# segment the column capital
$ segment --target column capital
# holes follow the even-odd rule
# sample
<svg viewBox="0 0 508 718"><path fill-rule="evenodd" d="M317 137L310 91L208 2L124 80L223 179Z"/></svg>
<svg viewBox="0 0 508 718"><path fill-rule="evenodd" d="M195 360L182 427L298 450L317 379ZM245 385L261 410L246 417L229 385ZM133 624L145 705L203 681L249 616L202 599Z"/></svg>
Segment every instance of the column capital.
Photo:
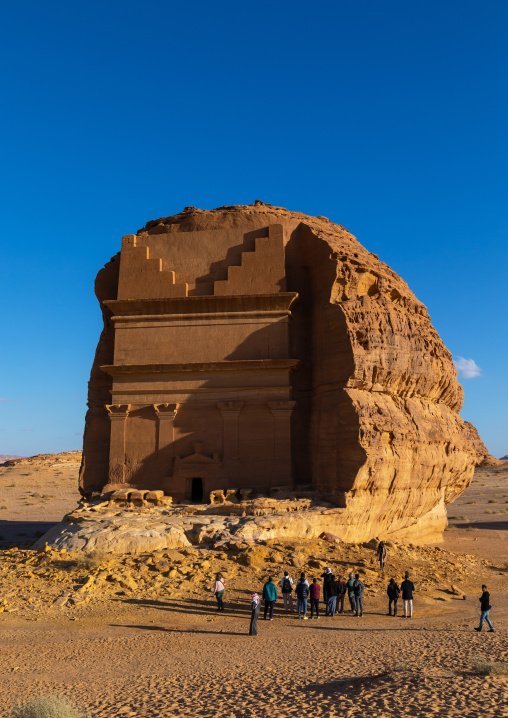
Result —
<svg viewBox="0 0 508 718"><path fill-rule="evenodd" d="M179 407L179 403L171 404L161 403L163 404L154 404L153 406L159 420L165 419L169 419L174 420L178 411Z"/></svg>
<svg viewBox="0 0 508 718"><path fill-rule="evenodd" d="M117 420L125 420L128 416L131 409L131 404L113 404L111 405L106 405L107 411L111 420L119 419Z"/></svg>
<svg viewBox="0 0 508 718"><path fill-rule="evenodd" d="M284 413L291 413L297 401L271 401L266 403L274 415L278 415Z"/></svg>
<svg viewBox="0 0 508 718"><path fill-rule="evenodd" d="M232 401L228 402L221 402L217 403L217 406L221 412L240 412L246 402L236 401L237 402Z"/></svg>

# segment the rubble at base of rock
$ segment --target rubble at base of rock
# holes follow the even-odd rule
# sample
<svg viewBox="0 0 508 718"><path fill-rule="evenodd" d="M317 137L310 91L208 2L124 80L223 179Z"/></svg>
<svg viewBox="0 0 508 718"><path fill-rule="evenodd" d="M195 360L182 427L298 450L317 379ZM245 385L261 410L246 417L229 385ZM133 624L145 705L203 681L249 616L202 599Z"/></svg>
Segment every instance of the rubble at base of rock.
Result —
<svg viewBox="0 0 508 718"><path fill-rule="evenodd" d="M401 579L409 566L418 585L420 605L434 606L436 601L449 602L458 597L463 598L466 585L492 572L488 562L472 555L459 555L434 547L421 547L388 542L389 560L386 573L379 571L374 542L370 545L356 545L325 538L287 541L265 540L253 545L232 536L224 545L214 548L188 546L177 549L164 549L132 555L107 553L97 550L88 552L59 550L45 543L39 550L15 548L0 550L0 576L3 588L0 613L14 613L27 620L37 620L44 615L62 611L79 616L96 606L122 598L181 599L209 592L215 573L220 570L227 577L228 589L246 590L247 585L262 583L268 575L280 576L286 567L294 575L303 570L308 575L319 574L329 564L337 575L359 571L369 596L384 595L388 573Z"/></svg>

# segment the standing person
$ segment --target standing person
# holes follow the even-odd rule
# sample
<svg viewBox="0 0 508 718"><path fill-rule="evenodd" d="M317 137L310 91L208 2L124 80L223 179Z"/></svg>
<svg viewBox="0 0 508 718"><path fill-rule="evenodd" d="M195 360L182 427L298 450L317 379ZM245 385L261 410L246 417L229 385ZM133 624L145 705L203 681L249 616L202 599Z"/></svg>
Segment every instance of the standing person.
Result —
<svg viewBox="0 0 508 718"><path fill-rule="evenodd" d="M321 576L323 579L323 599L326 607L327 606L329 595L330 597L329 588L330 584L334 581L334 576L331 571L331 567L327 567L324 572ZM328 613L328 609L326 612Z"/></svg>
<svg viewBox="0 0 508 718"><path fill-rule="evenodd" d="M344 605L345 595L347 591L347 586L343 576L341 576L337 582L337 589L338 593L337 598L337 613L344 613Z"/></svg>
<svg viewBox="0 0 508 718"><path fill-rule="evenodd" d="M397 616L397 602L400 595L400 590L394 578L391 578L389 584L387 588L387 593L389 600L389 608L388 615L392 615L392 602L393 604L393 616Z"/></svg>
<svg viewBox="0 0 508 718"><path fill-rule="evenodd" d="M285 613L288 613L288 608L292 613L294 612L293 605L293 599L292 595L293 585L293 579L289 575L286 570L282 579L281 580L281 587L284 603Z"/></svg>
<svg viewBox="0 0 508 718"><path fill-rule="evenodd" d="M489 626L489 632L494 632L494 629L489 617L489 612L491 608L490 601L490 595L488 591L486 585L482 585L482 594L479 599L481 612L480 618L480 622L479 627L475 628L476 631L481 631L483 626L484 621L486 620Z"/></svg>
<svg viewBox="0 0 508 718"><path fill-rule="evenodd" d="M364 586L360 579L359 573L355 574L354 588L354 592L356 608L356 617L363 617L363 606Z"/></svg>
<svg viewBox="0 0 508 718"><path fill-rule="evenodd" d="M356 604L354 588L354 575L351 571L346 585L352 613L356 613Z"/></svg>
<svg viewBox="0 0 508 718"><path fill-rule="evenodd" d="M225 590L225 584L224 579L221 573L217 573L213 589L212 589L217 601L218 607L218 611L224 611L223 598Z"/></svg>
<svg viewBox="0 0 508 718"><path fill-rule="evenodd" d="M257 622L260 612L260 599L257 593L253 593L251 596L251 617L250 624L249 635L254 636L258 636L257 626Z"/></svg>
<svg viewBox="0 0 508 718"><path fill-rule="evenodd" d="M328 597L326 607L326 616L331 615L331 617L334 617L336 609L336 606L338 591L337 583L334 578L332 581L329 581L327 586L328 592Z"/></svg>
<svg viewBox="0 0 508 718"><path fill-rule="evenodd" d="M270 612L269 616L269 620L273 620L274 604L278 597L277 588L273 582L273 578L270 576L265 584L264 584L262 597L265 603L264 610L264 620L266 620L268 611Z"/></svg>
<svg viewBox="0 0 508 718"><path fill-rule="evenodd" d="M382 541L381 541L377 549L377 555L380 565L380 570L383 571L387 556L387 548L384 542Z"/></svg>
<svg viewBox="0 0 508 718"><path fill-rule="evenodd" d="M319 606L320 594L321 588L318 582L317 578L313 578L313 581L310 587L311 620L313 617L314 611L315 609L317 619L321 618L319 617Z"/></svg>
<svg viewBox="0 0 508 718"><path fill-rule="evenodd" d="M302 618L303 620L307 620L307 601L309 594L309 586L304 573L302 573L300 578L297 583L296 587L298 618ZM300 615L303 611L303 616Z"/></svg>
<svg viewBox="0 0 508 718"><path fill-rule="evenodd" d="M412 617L413 613L413 593L415 589L413 582L409 578L409 573L407 570L405 573L405 580L401 583L401 587L402 597L404 605L404 617ZM409 610L409 616L407 615Z"/></svg>

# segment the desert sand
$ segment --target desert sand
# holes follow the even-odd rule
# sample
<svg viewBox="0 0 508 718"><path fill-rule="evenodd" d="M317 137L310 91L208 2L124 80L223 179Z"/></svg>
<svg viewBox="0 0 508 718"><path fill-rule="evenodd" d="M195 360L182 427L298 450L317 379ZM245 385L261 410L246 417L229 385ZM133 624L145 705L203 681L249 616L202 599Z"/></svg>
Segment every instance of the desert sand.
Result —
<svg viewBox="0 0 508 718"><path fill-rule="evenodd" d="M88 559L54 551L34 552L29 543L76 506L79 453L22 460L0 469L2 500L0 567L1 585L0 616L3 638L0 691L0 708L5 711L15 702L34 694L64 692L87 708L92 716L293 716L307 714L319 716L460 715L507 716L507 678L477 676L471 666L478 656L495 661L508 661L507 626L508 464L477 470L470 488L448 508L450 523L443 544L423 547L391 544L384 576L379 573L372 548L325 541L277 543L222 552L195 548L134 557L95 556ZM268 574L279 580L286 565L293 578L303 569L309 577L320 576L327 564L339 575L358 569L366 586L364 618L347 614L305 621L283 614L281 599L277 603L273 622L259 620L259 637L248 637L250 590L260 591ZM408 568L416 586L414 618L387 617L386 582L391 575L400 580ZM488 583L493 609L490 615L497 632L476 634L481 583ZM213 572L221 568L226 578L225 613L218 615L211 592Z"/></svg>

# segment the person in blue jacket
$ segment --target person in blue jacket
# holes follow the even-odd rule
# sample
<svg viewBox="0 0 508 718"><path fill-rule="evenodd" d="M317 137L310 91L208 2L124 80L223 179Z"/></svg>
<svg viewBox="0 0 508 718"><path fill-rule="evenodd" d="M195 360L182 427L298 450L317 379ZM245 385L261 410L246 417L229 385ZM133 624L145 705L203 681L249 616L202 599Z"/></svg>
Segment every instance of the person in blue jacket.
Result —
<svg viewBox="0 0 508 718"><path fill-rule="evenodd" d="M273 582L273 578L270 576L265 584L264 584L262 596L265 603L264 608L264 618L266 621L268 612L269 610L269 620L273 620L273 614L275 602L278 598L277 587Z"/></svg>

